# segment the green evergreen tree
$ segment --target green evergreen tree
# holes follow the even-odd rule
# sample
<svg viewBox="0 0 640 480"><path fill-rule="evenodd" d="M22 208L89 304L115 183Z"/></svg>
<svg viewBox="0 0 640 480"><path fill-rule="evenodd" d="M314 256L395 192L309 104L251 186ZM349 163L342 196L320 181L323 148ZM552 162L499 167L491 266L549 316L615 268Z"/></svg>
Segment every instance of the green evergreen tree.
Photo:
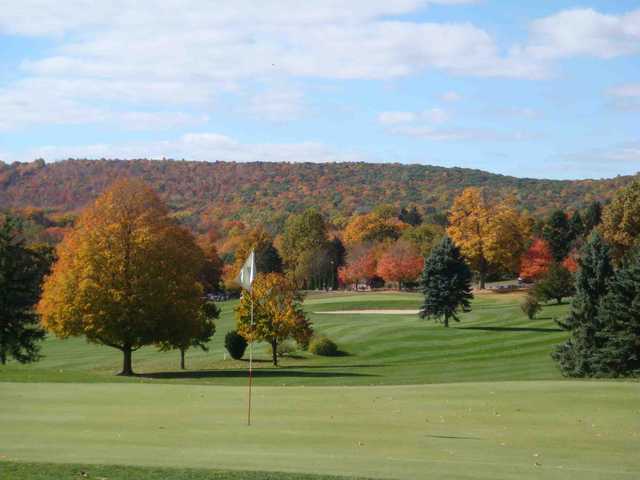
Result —
<svg viewBox="0 0 640 480"><path fill-rule="evenodd" d="M442 321L445 327L449 327L449 319L460 321L457 314L460 310L466 312L471 310L470 302L473 298L471 287L472 276L470 268L461 254L459 249L449 237L444 237L440 243L432 249L431 255L426 259L421 281L425 298L419 314L421 318L431 318Z"/></svg>
<svg viewBox="0 0 640 480"><path fill-rule="evenodd" d="M413 206L410 211L405 208L402 208L398 217L401 221L408 224L412 226L416 226L421 224L423 220L422 217L415 206Z"/></svg>
<svg viewBox="0 0 640 480"><path fill-rule="evenodd" d="M543 228L543 237L549 244L553 258L556 262L560 262L566 258L571 248L572 239L572 233L570 224L564 211L560 210L555 210Z"/></svg>
<svg viewBox="0 0 640 480"><path fill-rule="evenodd" d="M339 237L335 236L329 243L329 249L328 249L331 265L331 275L330 284L333 289L337 289L339 285L338 274L338 269L346 264L346 249Z"/></svg>
<svg viewBox="0 0 640 480"><path fill-rule="evenodd" d="M40 286L43 276L46 272L47 259L34 250L27 248L21 236L21 222L13 216L6 216L3 221L0 217L0 364L5 364L10 356L22 364L39 360L39 343L46 335L39 325L38 318L33 308L40 295Z"/></svg>
<svg viewBox="0 0 640 480"><path fill-rule="evenodd" d="M561 264L554 262L541 280L534 286L534 295L540 300L545 302L550 300L555 299L558 304L561 304L563 298L570 297L575 293L574 278L571 272Z"/></svg>
<svg viewBox="0 0 640 480"><path fill-rule="evenodd" d="M579 238L583 236L585 232L584 222L580 213L577 209L572 216L570 221L570 225L571 237L574 240Z"/></svg>
<svg viewBox="0 0 640 480"><path fill-rule="evenodd" d="M557 347L552 356L558 362L563 373L569 376L583 376L593 374L593 358L597 349L596 335L600 328L598 317L598 311L602 297L606 294L609 281L613 274L612 262L609 247L597 230L592 232L580 253L579 268L576 277L576 292L572 301L570 314L566 320L558 323L571 332L569 339L563 344Z"/></svg>
<svg viewBox="0 0 640 480"><path fill-rule="evenodd" d="M255 251L256 263L256 268L259 273L283 273L283 262L279 253L271 241Z"/></svg>
<svg viewBox="0 0 640 480"><path fill-rule="evenodd" d="M640 250L636 249L629 259L615 274L609 284L609 289L602 301L598 316L598 320L601 327L600 331L595 334L599 345L593 359L594 371L599 375L615 376L640 375Z"/></svg>
<svg viewBox="0 0 640 480"><path fill-rule="evenodd" d="M593 229L601 223L602 211L602 206L600 202L594 200L588 207L585 213L584 218L584 226L586 234L590 233Z"/></svg>

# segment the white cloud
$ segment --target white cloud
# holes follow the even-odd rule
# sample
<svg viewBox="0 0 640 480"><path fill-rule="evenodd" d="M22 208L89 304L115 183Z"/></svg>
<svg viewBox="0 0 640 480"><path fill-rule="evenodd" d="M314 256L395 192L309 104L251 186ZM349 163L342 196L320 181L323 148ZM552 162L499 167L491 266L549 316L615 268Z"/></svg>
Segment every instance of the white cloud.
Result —
<svg viewBox="0 0 640 480"><path fill-rule="evenodd" d="M606 92L609 98L611 105L622 111L632 111L630 112L640 111L640 83L636 84L625 84L616 86L611 88Z"/></svg>
<svg viewBox="0 0 640 480"><path fill-rule="evenodd" d="M269 90L271 91L262 92L252 97L249 106L249 110L255 117L277 123L289 121L299 118L303 115L305 109L303 92L295 90Z"/></svg>
<svg viewBox="0 0 640 480"><path fill-rule="evenodd" d="M442 101L449 102L456 102L461 100L462 96L458 93L454 91L450 91L443 93L440 97Z"/></svg>
<svg viewBox="0 0 640 480"><path fill-rule="evenodd" d="M620 85L609 89L608 93L612 96L625 98L630 97L635 98L640 96L640 83L636 84L630 84Z"/></svg>
<svg viewBox="0 0 640 480"><path fill-rule="evenodd" d="M228 136L216 133L190 133L173 140L116 144L110 144L43 146L19 154L17 160L27 160L38 158L53 161L68 158L170 158L206 161L234 161L238 162L259 161L311 162L334 162L363 161L367 159L364 155L357 152L337 152L319 142L281 143L267 143L259 144L243 143Z"/></svg>
<svg viewBox="0 0 640 480"><path fill-rule="evenodd" d="M629 175L633 174L640 173L640 141L631 141L624 143L604 148L593 149L584 151L565 154L561 156L555 164L557 169L560 171L570 172L571 178L593 178L599 174L602 177L610 177L612 172Z"/></svg>
<svg viewBox="0 0 640 480"><path fill-rule="evenodd" d="M378 122L382 125L389 126L412 123L415 122L426 122L434 124L439 124L444 122L449 119L449 114L441 108L436 107L419 112L397 111L382 112L378 116Z"/></svg>
<svg viewBox="0 0 640 480"><path fill-rule="evenodd" d="M431 4L473 4L475 0L351 0L346 8L342 0L309 1L302 9L298 0L242 0L214 3L204 0L164 0L153 3L128 0L97 2L89 0L25 0L4 3L0 11L0 33L28 36L48 36L51 44L43 58L25 58L20 67L25 78L0 90L0 106L10 107L0 114L0 126L3 130L39 123L122 122L123 126L134 124L144 111L178 111L177 115L148 113L150 125L196 124L215 108L215 100L222 92L239 91L249 103L237 109L268 121L289 121L300 117L304 111L303 92L273 91L251 96L254 81L278 81L303 78L348 79L388 79L419 74L432 68L453 74L486 77L545 78L557 59L583 55L605 58L640 53L640 9L619 15L606 15L590 9L567 10L532 22L528 39L520 45L500 46L489 32L468 22L446 22L408 21L404 16L421 11ZM450 103L461 99L457 92L446 92L441 99Z"/></svg>
<svg viewBox="0 0 640 480"><path fill-rule="evenodd" d="M507 132L484 128L455 127L438 128L422 125L409 125L405 126L395 127L389 130L393 134L434 141L484 141L505 142L528 141L539 138L539 135L519 131L513 132Z"/></svg>
<svg viewBox="0 0 640 480"><path fill-rule="evenodd" d="M527 141L539 137L539 135L518 131L510 132L498 131L493 129L472 127L450 126L443 125L450 121L451 115L446 111L440 108L434 108L418 112L395 111L383 112L378 115L378 121L385 129L390 134L436 141Z"/></svg>
<svg viewBox="0 0 640 480"><path fill-rule="evenodd" d="M591 56L605 59L625 55L636 54L640 52L640 9L619 15L608 15L600 13L592 9L571 9L534 21L531 26L531 37L524 53L533 59L540 60L550 60L575 56Z"/></svg>
<svg viewBox="0 0 640 480"><path fill-rule="evenodd" d="M80 89L74 91L74 83L69 83L44 80L29 80L17 83L12 89L0 90L0 131L9 131L32 125L107 124L120 129L137 130L148 130L167 129L182 126L202 124L208 120L207 115L165 110L160 111L138 109L131 105L124 109L115 108L113 104L109 105L82 101L92 93ZM79 86L88 86L86 82Z"/></svg>

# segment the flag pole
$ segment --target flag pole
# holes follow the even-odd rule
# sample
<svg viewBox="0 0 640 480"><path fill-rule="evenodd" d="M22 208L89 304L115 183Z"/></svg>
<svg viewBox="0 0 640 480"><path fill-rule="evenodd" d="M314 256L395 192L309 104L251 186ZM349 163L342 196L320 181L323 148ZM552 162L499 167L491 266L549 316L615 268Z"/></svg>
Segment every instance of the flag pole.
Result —
<svg viewBox="0 0 640 480"><path fill-rule="evenodd" d="M254 306L253 297L251 293L251 333L252 331L251 341L249 346L250 350L249 355L249 374L248 397L248 410L247 425L250 426L251 424L251 404L252 382L252 372L253 342L254 310Z"/></svg>

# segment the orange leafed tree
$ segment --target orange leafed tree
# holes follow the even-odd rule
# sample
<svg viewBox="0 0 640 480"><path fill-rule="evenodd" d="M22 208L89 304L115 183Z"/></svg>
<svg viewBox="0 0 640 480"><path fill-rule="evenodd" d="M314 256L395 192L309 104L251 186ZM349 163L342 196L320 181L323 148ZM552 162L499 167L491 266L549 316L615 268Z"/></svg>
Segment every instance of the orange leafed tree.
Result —
<svg viewBox="0 0 640 480"><path fill-rule="evenodd" d="M374 248L368 248L357 253L352 260L350 259L346 266L340 267L338 270L338 276L341 284L346 285L356 284L361 281L371 280L376 274L377 260L376 253Z"/></svg>
<svg viewBox="0 0 640 480"><path fill-rule="evenodd" d="M390 239L394 240L400 237L403 231L409 226L402 222L395 217L377 212L366 213L368 214L357 215L352 218L345 228L343 235L344 243L353 245L361 242L374 241L382 241Z"/></svg>
<svg viewBox="0 0 640 480"><path fill-rule="evenodd" d="M132 375L132 352L147 344L171 345L184 343L184 332L193 332L194 337L200 337L207 324L203 301L203 289L198 280L202 270L203 256L192 235L170 218L167 209L153 190L140 181L122 180L117 182L82 213L75 227L64 239L57 249L58 259L44 285L42 297L37 308L45 328L62 338L84 335L88 341L119 349L123 354L122 375Z"/></svg>
<svg viewBox="0 0 640 480"><path fill-rule="evenodd" d="M407 242L403 241L399 241L394 244L382 255L377 264L376 273L387 282L397 282L401 290L403 283L415 281L420 275L424 266L424 258L418 253L417 249Z"/></svg>
<svg viewBox="0 0 640 480"><path fill-rule="evenodd" d="M551 250L546 241L538 238L533 241L532 244L523 256L521 262L520 277L527 280L536 280L542 277L548 270L553 261Z"/></svg>
<svg viewBox="0 0 640 480"><path fill-rule="evenodd" d="M578 269L578 263L577 259L578 257L578 253L574 250L563 260L562 265L568 270L572 273L576 273Z"/></svg>

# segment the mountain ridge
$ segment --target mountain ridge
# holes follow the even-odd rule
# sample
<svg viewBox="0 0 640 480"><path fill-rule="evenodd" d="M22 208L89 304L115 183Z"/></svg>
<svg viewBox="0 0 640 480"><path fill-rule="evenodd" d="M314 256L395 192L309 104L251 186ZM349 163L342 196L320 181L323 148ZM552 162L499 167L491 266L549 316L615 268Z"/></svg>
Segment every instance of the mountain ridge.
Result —
<svg viewBox="0 0 640 480"><path fill-rule="evenodd" d="M521 178L474 169L413 164L351 162L337 163L285 162L207 162L165 159L161 160L139 159L69 159L48 163L41 160L24 163L0 164L0 208L38 208L64 212L76 211L91 201L116 179L122 177L140 177L157 190L181 219L197 227L203 215L217 215L224 219L242 220L248 223L281 223L288 214L316 206L331 220L338 224L351 214L369 210L378 204L387 203L399 206L416 205L425 213L447 210L453 198L464 188L471 186L484 187L490 195L499 198L514 194L520 208L541 216L555 208L578 209L595 200L607 201L615 191L631 182L639 175L620 176L608 179L564 180Z"/></svg>

